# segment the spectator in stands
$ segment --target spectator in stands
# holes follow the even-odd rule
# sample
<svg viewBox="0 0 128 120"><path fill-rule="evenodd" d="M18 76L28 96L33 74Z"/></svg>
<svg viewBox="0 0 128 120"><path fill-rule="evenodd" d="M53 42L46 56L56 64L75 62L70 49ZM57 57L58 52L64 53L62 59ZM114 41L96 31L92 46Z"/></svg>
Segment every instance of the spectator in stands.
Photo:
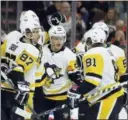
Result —
<svg viewBox="0 0 128 120"><path fill-rule="evenodd" d="M124 25L124 21L122 20L117 20L116 23L116 28L115 39L114 43L115 45L123 47L123 43L125 40L125 35L123 31Z"/></svg>
<svg viewBox="0 0 128 120"><path fill-rule="evenodd" d="M48 7L46 11L46 15L48 16L60 11L61 3L61 1L53 1L53 4Z"/></svg>
<svg viewBox="0 0 128 120"><path fill-rule="evenodd" d="M85 32L86 27L83 20L82 21L82 16L78 14L76 16L76 40L80 40L79 41L82 39L83 35Z"/></svg>
<svg viewBox="0 0 128 120"><path fill-rule="evenodd" d="M85 6L89 13L89 17L87 23L87 30L89 30L95 22L97 22L103 19L104 19L105 16L108 10L108 2L106 1L86 1L85 3L84 1L84 6Z"/></svg>
<svg viewBox="0 0 128 120"><path fill-rule="evenodd" d="M76 39L74 45L75 46L81 41L84 33L85 33L86 27L83 20L82 19L81 15L77 14L76 15ZM71 29L69 33L71 34ZM71 39L71 36L69 36L70 38L68 39Z"/></svg>
<svg viewBox="0 0 128 120"><path fill-rule="evenodd" d="M87 19L88 21L89 14L87 10L84 5L84 1L78 1L77 4L77 13L80 14L86 25Z"/></svg>
<svg viewBox="0 0 128 120"><path fill-rule="evenodd" d="M67 33L68 33L71 28L71 7L69 3L70 2L65 2L67 1L63 2L62 1L61 6L60 13L66 16L67 20L66 22L61 25L65 28L65 29Z"/></svg>
<svg viewBox="0 0 128 120"><path fill-rule="evenodd" d="M67 40L65 44L67 47L71 47L70 46L71 37L70 39L71 35L71 31L70 33L72 21L71 12L71 7L69 2L65 1L61 3L61 6L60 13L66 17L66 22L65 23L61 23L61 24L64 28L66 30L67 36Z"/></svg>
<svg viewBox="0 0 128 120"><path fill-rule="evenodd" d="M126 13L126 8L125 8L127 5L126 1L115 1L115 3L114 7L116 10L118 14L119 18L120 19L124 21L125 23L125 18L127 11Z"/></svg>
<svg viewBox="0 0 128 120"><path fill-rule="evenodd" d="M114 27L112 28L116 29L116 24L115 26L116 22L114 21L117 21L118 17L116 10L114 8L110 8L108 11L107 15L105 19L106 24L110 27Z"/></svg>

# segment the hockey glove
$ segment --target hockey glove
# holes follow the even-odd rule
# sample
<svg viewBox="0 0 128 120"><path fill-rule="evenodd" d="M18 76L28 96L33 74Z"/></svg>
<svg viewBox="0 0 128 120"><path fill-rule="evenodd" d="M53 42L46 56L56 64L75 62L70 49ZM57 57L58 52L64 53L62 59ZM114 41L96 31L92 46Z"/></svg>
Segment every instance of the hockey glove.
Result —
<svg viewBox="0 0 128 120"><path fill-rule="evenodd" d="M15 100L19 102L18 103L21 105L24 105L28 100L30 88L29 87L29 83L25 81L20 82L22 81L18 82L17 81L17 86L18 88L17 93L15 97Z"/></svg>
<svg viewBox="0 0 128 120"><path fill-rule="evenodd" d="M82 74L80 70L76 70L75 72L69 71L68 74L69 79L70 79L78 85L80 85L83 80L82 81L83 77L82 79Z"/></svg>
<svg viewBox="0 0 128 120"><path fill-rule="evenodd" d="M125 74L121 76L119 81L120 83L124 82L128 82L128 73Z"/></svg>
<svg viewBox="0 0 128 120"><path fill-rule="evenodd" d="M83 97L82 96L78 91L77 89L78 87L79 86L74 86L68 91L67 95L68 93L67 97L68 96L67 100L67 104L69 107L69 108L73 109L77 107L78 107L79 103L79 99Z"/></svg>

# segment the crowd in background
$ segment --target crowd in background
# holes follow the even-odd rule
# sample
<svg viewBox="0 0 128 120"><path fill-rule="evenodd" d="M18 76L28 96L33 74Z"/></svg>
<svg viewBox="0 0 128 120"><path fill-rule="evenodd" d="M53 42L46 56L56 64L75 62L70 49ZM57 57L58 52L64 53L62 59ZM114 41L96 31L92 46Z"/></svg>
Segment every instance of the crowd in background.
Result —
<svg viewBox="0 0 128 120"><path fill-rule="evenodd" d="M121 47L122 47L125 51L127 42L126 39L126 23L127 19L126 8L126 0L125 2L121 1L113 1L115 2L109 1L78 1L77 4L76 24L76 40L74 44L74 47L80 40L81 42L84 33L91 28L94 23L100 21L100 20L104 20L107 24L109 27L110 31L110 35L109 40L114 44ZM48 31L49 27L46 23L47 21L48 23L48 17L57 12L59 12L64 15L66 16L66 22L62 24L66 30L67 34L67 46L70 47L69 45L71 41L71 33L72 23L71 10L72 12L71 3L73 2L69 1L27 1L23 1L23 11L27 10L31 10L35 11L38 16L39 16L42 27L43 25L44 30Z"/></svg>

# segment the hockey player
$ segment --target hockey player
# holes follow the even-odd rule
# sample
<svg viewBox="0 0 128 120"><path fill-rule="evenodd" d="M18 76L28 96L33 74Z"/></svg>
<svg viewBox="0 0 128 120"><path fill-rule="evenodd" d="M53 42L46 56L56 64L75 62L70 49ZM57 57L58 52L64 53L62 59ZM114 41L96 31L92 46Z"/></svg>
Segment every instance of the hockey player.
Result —
<svg viewBox="0 0 128 120"><path fill-rule="evenodd" d="M109 29L107 25L108 24L106 24L102 21L101 21L94 23L94 24L91 29L99 28L100 29L104 31L106 35L106 38L110 37L109 36Z"/></svg>
<svg viewBox="0 0 128 120"><path fill-rule="evenodd" d="M35 106L35 107L37 113L48 110L62 104L66 103L67 95L67 91L71 88L72 84L71 80L75 81L78 85L80 82L80 75L76 65L76 57L74 53L71 50L64 46L64 44L66 41L66 33L63 27L61 26L53 26L49 31L50 40L50 44L44 46L43 51L42 64L40 67L46 69L44 70L44 74L42 73L43 76L42 76L41 80L37 80L37 83L38 87L41 86L40 90L37 93L37 95L35 95L35 103L36 101L40 104ZM58 120L69 119L69 113L65 110L61 111L59 111L55 112L55 120ZM48 115L44 118L48 119ZM43 97L39 96L39 92L41 92L40 95ZM41 75L40 71L38 74L38 76L40 72L40 76Z"/></svg>
<svg viewBox="0 0 128 120"><path fill-rule="evenodd" d="M115 45L111 44L109 40L108 39L110 38L108 38L110 34L108 26L102 21L98 21L100 22L97 22L93 25L91 29L96 29L98 28L104 31L106 35L106 39L104 45L105 43L105 46L108 50L114 57L116 62L117 68L115 68L117 72L118 76L118 80L121 82L122 81L126 81L128 77L128 75L126 78L126 75L124 75L126 71L126 57L123 49ZM84 38L83 40L74 50L76 49L76 53L75 51L76 54L83 51L83 48L87 48L85 47L81 47L86 45L85 44ZM82 67L81 59L81 55L77 54L79 55L77 55L78 61L81 67Z"/></svg>
<svg viewBox="0 0 128 120"><path fill-rule="evenodd" d="M82 59L84 70L85 79L78 88L74 90L72 88L68 93L68 98L69 106L72 108L76 107L78 102L78 99L81 98L82 95L87 95L90 93L94 93L98 91L99 89L110 88L112 84L115 84L117 80L115 66L116 66L115 61L115 59L112 54L110 54L106 48L104 46L104 42L106 38L105 33L100 29L95 29L88 31L88 33L84 36L88 51L85 53ZM92 100L91 99L87 99L87 103L91 103L91 107L89 104L85 104L83 110L84 108L84 116L80 118L81 120L86 119L90 119L94 120L99 119L109 119L116 120L118 119L118 115L124 104L124 89L116 89L118 90L111 92L113 93L109 93L109 96L105 96L101 99L99 101L95 101L96 98L93 98L94 103L90 101ZM81 112L81 106L80 108L80 114Z"/></svg>
<svg viewBox="0 0 128 120"><path fill-rule="evenodd" d="M36 14L36 13L31 10L27 10L29 11L23 11L20 17L20 22L24 24L23 22L24 22L28 19L31 21L32 20L36 21L39 25L40 26L39 35L37 41L34 41L37 43L41 45L43 45L47 43L49 39L48 33L47 32L42 30L43 28L43 26L41 30L41 27L39 18ZM20 27L22 27L22 24L20 24Z"/></svg>
<svg viewBox="0 0 128 120"><path fill-rule="evenodd" d="M98 28L101 29L105 32L106 36L107 39L109 35L109 29L107 25L102 21L99 22L97 22L92 26L91 30L92 29ZM85 43L84 39L82 39L82 41L78 43L78 45L72 50L74 53L85 52L86 52Z"/></svg>
<svg viewBox="0 0 128 120"><path fill-rule="evenodd" d="M35 30L39 29L38 28L38 25L33 21L26 21L23 26L22 25L21 32L24 34L15 34L15 36L7 36L6 40L4 42L1 47L1 54L2 58L1 60L2 80L3 80L1 85L2 89L2 109L7 118L7 120L20 120L24 119L20 117L13 113L11 109L12 109L13 106L17 106L19 105L22 107L28 100L28 104L32 107L33 105L33 101L32 103L33 98L33 94L35 88L31 87L32 86L30 85L35 83L35 74L38 64L39 54L39 50L32 44L29 43L33 42L32 39L35 38ZM17 90L18 88L18 93L14 93L16 92L11 88L10 82L9 84L6 78L6 77L10 79L11 83L13 83L16 88ZM29 90L33 91L29 95Z"/></svg>
<svg viewBox="0 0 128 120"><path fill-rule="evenodd" d="M121 75L122 77L123 79L123 76L122 75L125 74L126 70L126 57L123 49L117 46L110 43L108 42L111 42L107 40L109 36L109 29L107 25L102 21L95 23L92 27L92 29L98 28L103 30L105 32L106 36L105 45L108 50L113 56L114 57L116 62L117 68L115 68L118 74L118 80L123 81L125 81L120 79Z"/></svg>
<svg viewBox="0 0 128 120"><path fill-rule="evenodd" d="M113 55L114 58L116 62L114 63L116 63L115 70L117 71L116 75L118 79L119 82L123 82L128 80L128 74L125 74L126 70L126 59L124 51L119 47L114 45L110 43L109 43L108 39L109 35L109 29L107 25L102 21L98 22L96 22L92 27L92 29L96 29L98 28L104 31L106 35L106 39L104 44L106 48L107 48L109 53L112 55ZM83 54L83 52L82 54L78 52L81 52L83 49L80 48L85 48L87 47L82 47L78 47L80 44L75 48L78 48L76 53L77 55L78 66L80 66L80 69L83 70L82 58ZM85 42L83 38L83 41L82 41L84 44L81 43L81 46L83 45L84 46Z"/></svg>
<svg viewBox="0 0 128 120"><path fill-rule="evenodd" d="M42 31L39 19L37 15L33 11L29 10L28 11L24 11L21 13L20 20L20 25L19 26L20 30L15 30L9 33L8 36L10 37L11 36L15 36L16 34L16 36L21 34L21 30L24 25L26 21L31 21L32 22L33 21L38 25L39 29L38 28L39 31L37 36L36 34L36 39L33 35L33 41L34 45L38 48L40 48L41 45L42 47L42 45L47 43L48 41L48 36L47 32L43 31Z"/></svg>
<svg viewBox="0 0 128 120"><path fill-rule="evenodd" d="M33 20L38 22L42 29L43 30L40 29L39 35L40 35L38 40L37 41L38 44L37 47L41 44L42 45L49 43L49 38L48 31L51 26L55 26L60 24L61 23L65 22L66 20L65 16L58 12L53 14L53 15L50 16L48 20L47 19L46 17L45 21L46 21L43 25L45 26L41 26L40 24L40 21L38 17L35 12L31 11L33 10L27 10L29 11L24 11L21 13L20 22L27 21L25 20L29 18L29 20Z"/></svg>

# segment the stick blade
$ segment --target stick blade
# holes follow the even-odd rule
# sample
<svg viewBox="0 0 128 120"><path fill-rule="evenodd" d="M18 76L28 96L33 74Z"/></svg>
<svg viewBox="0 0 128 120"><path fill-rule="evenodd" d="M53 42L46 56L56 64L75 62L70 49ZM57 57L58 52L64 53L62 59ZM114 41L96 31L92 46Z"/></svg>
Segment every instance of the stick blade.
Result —
<svg viewBox="0 0 128 120"><path fill-rule="evenodd" d="M18 107L14 106L12 109L12 110L14 113L27 119L30 119L32 115L32 113L30 113Z"/></svg>

